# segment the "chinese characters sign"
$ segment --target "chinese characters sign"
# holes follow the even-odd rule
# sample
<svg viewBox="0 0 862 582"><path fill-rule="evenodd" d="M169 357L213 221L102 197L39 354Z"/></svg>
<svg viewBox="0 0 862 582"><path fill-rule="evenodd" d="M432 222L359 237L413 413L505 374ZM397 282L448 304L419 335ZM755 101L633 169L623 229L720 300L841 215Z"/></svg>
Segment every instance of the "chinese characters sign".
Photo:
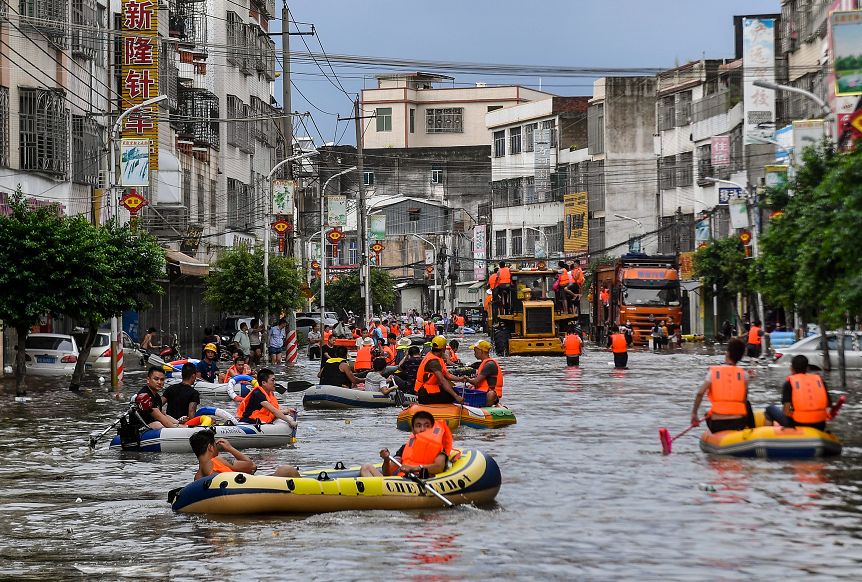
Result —
<svg viewBox="0 0 862 582"><path fill-rule="evenodd" d="M123 108L127 109L159 95L159 59L158 20L158 0L122 0L122 64L121 68ZM140 109L129 115L123 122L122 135L123 139L149 140L149 167L147 172L158 170L158 104L148 108Z"/></svg>
<svg viewBox="0 0 862 582"><path fill-rule="evenodd" d="M763 144L765 139L771 139L775 128L775 91L755 86L753 82L760 80L775 83L775 20L770 18L744 18L742 38L743 42L744 89L744 144Z"/></svg>
<svg viewBox="0 0 862 582"><path fill-rule="evenodd" d="M720 136L713 136L711 139L711 163L714 168L720 168L729 166L731 161L731 150L730 135L722 135Z"/></svg>
<svg viewBox="0 0 862 582"><path fill-rule="evenodd" d="M577 192L564 194L564 250L567 255L587 253L588 248L588 224L587 219L588 197L586 192Z"/></svg>

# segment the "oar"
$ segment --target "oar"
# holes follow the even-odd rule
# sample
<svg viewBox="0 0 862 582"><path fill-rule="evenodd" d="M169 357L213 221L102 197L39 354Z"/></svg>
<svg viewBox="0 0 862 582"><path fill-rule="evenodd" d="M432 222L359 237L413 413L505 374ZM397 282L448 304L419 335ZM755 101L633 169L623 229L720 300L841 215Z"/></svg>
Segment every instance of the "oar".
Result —
<svg viewBox="0 0 862 582"><path fill-rule="evenodd" d="M106 428L102 433L97 436L90 435L89 440L89 446L92 450L101 438L103 437L118 424L120 423L122 419L135 405L134 403L130 404L129 408L120 415L113 424Z"/></svg>
<svg viewBox="0 0 862 582"><path fill-rule="evenodd" d="M299 392L303 391L315 385L311 382L305 381L299 381L288 381L286 385L278 383L276 385L276 390L282 394L286 392L290 393Z"/></svg>
<svg viewBox="0 0 862 582"><path fill-rule="evenodd" d="M410 479L419 484L422 489L431 492L442 501L448 507L454 507L454 504L444 496L438 492L432 487L426 484L425 482L412 472L409 472L405 475ZM400 469L403 465L392 456L389 456L389 460L396 465Z"/></svg>
<svg viewBox="0 0 862 582"><path fill-rule="evenodd" d="M672 442L677 439L686 434L692 429L700 424L706 417L700 418L697 424L692 424L678 435L671 437L668 429L663 427L659 428L659 436L662 446L662 452L665 456L672 452Z"/></svg>
<svg viewBox="0 0 862 582"><path fill-rule="evenodd" d="M830 419L834 419L844 404L846 400L846 395L841 395L836 403L831 407L830 412Z"/></svg>

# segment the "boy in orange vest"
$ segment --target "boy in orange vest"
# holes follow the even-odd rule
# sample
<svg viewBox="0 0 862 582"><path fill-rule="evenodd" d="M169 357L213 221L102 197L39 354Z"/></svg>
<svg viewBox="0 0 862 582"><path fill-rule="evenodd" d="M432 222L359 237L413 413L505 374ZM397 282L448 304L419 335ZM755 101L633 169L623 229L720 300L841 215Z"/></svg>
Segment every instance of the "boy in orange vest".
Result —
<svg viewBox="0 0 862 582"><path fill-rule="evenodd" d="M411 421L411 434L406 444L399 449L395 456L402 465L401 470L390 461L390 452L386 447L380 451L380 456L383 460L382 472L371 464L362 465L360 469L360 477L378 477L400 473L413 473L422 478L427 478L442 472L446 469L449 455L452 449L452 436L445 422L435 420L432 414L426 411L417 411Z"/></svg>

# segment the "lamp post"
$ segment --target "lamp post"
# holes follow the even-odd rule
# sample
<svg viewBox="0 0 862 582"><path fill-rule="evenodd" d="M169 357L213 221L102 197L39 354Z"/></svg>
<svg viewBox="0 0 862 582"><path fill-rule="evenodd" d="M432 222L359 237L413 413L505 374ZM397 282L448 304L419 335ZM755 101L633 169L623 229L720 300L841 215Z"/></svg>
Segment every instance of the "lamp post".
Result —
<svg viewBox="0 0 862 582"><path fill-rule="evenodd" d="M438 308L438 271L436 262L437 254L437 246L426 238L414 233L407 233L407 235L416 237L433 248L435 261L433 266L434 270L434 284L433 307L434 312L436 313Z"/></svg>
<svg viewBox="0 0 862 582"><path fill-rule="evenodd" d="M124 119L132 113L141 109L155 105L167 99L168 95L159 95L128 108L120 113L112 128L110 136L111 144L110 143L111 161L109 171L109 183L112 189L117 187L116 180L116 169L119 162L119 155L118 136ZM111 319L111 385L113 390L117 391L119 387L118 367L118 356L121 343L120 335L121 327L119 318L115 315ZM117 220L119 212L119 197L112 191L111 202L112 216Z"/></svg>
<svg viewBox="0 0 862 582"><path fill-rule="evenodd" d="M638 248L638 252L642 252L642 240L645 233L645 228L641 221L634 218L619 214L613 214L613 216L622 219L634 222L640 227L641 234L638 238L639 243ZM631 247L630 250L631 253Z"/></svg>
<svg viewBox="0 0 862 582"><path fill-rule="evenodd" d="M326 189L330 182L336 178L356 170L357 166L352 167L335 174L325 181L320 194L320 205L319 209L320 215L320 224L321 228L320 233L321 263L320 298L320 326L321 334L323 333L325 322L325 291L326 269L325 235L324 204Z"/></svg>
<svg viewBox="0 0 862 582"><path fill-rule="evenodd" d="M272 212L272 177L276 171L284 165L292 161L305 158L319 153L315 150L291 156L279 162L271 169L266 178L268 185L268 198L266 204L266 211L264 221L264 279L265 287L268 291L269 281L269 263L270 241L270 219ZM268 297L264 309L264 329L268 329L270 324L269 317L269 302Z"/></svg>
<svg viewBox="0 0 862 582"><path fill-rule="evenodd" d="M755 260L759 257L759 243L758 245L759 235L758 220L754 220L751 229L752 236L751 241L752 255ZM702 180L715 184L724 183L729 184L737 188L745 194L746 200L750 199L750 194L745 186L739 183L730 180L720 179L712 177L706 177ZM758 311L759 318L762 323L765 322L764 309L761 292L757 291ZM755 205L755 212L759 212L758 211Z"/></svg>

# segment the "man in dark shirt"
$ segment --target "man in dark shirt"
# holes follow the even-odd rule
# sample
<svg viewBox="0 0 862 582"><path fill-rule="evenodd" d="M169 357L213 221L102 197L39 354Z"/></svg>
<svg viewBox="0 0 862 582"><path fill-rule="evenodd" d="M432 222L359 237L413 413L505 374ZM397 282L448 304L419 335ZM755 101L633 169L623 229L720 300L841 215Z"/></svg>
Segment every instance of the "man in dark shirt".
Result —
<svg viewBox="0 0 862 582"><path fill-rule="evenodd" d="M197 390L193 389L193 384L196 378L197 373L197 369L193 363L185 363L181 369L182 379L181 383L169 386L164 392L164 398L167 402L166 412L168 416L175 418L180 422L183 422L190 418L194 417L197 407L200 402L200 396Z"/></svg>
<svg viewBox="0 0 862 582"><path fill-rule="evenodd" d="M165 372L159 367L154 366L148 370L147 379L147 385L138 392L138 394L147 394L151 397L153 404L152 409L147 411L143 410L138 411L142 420L152 429L175 427L179 426L179 422L174 418L162 412L163 402L160 391L163 387L165 379Z"/></svg>
<svg viewBox="0 0 862 582"><path fill-rule="evenodd" d="M422 361L420 346L410 346L407 351L407 355L398 365L397 373L392 376L397 386L405 392L410 393L414 393L417 372Z"/></svg>
<svg viewBox="0 0 862 582"><path fill-rule="evenodd" d="M198 362L196 369L200 376L200 378L207 382L217 382L218 376L218 369L216 361L215 361L217 353L217 345L210 343L204 346L204 358Z"/></svg>
<svg viewBox="0 0 862 582"><path fill-rule="evenodd" d="M324 363L329 359L338 357L340 357L336 355L335 334L330 334L326 339L322 346L321 351L321 359L320 364L322 369Z"/></svg>
<svg viewBox="0 0 862 582"><path fill-rule="evenodd" d="M793 418L793 387L790 381L801 376L815 376L808 371L809 363L807 357L801 354L794 356L791 362L791 375L787 377L782 386L782 406L770 405L765 409L765 419L767 423L777 422L785 427L808 426L823 431L826 427L826 420L819 422L799 422ZM819 381L822 386L821 390L825 393L826 408L831 408L832 400L824 381L819 377ZM832 419L830 413L826 419Z"/></svg>

